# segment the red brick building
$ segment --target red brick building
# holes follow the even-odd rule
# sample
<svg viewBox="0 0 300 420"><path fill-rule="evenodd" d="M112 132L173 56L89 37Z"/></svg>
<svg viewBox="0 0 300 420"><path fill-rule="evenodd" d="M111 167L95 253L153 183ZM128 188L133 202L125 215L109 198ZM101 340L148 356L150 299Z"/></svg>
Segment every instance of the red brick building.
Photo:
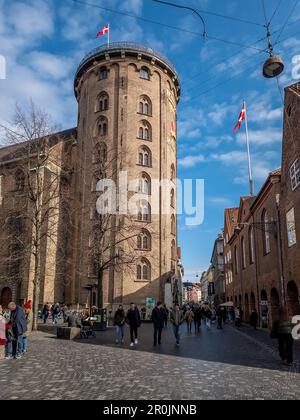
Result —
<svg viewBox="0 0 300 420"><path fill-rule="evenodd" d="M278 319L281 308L286 317L300 314L299 296L300 286L300 142L300 83L286 89L282 163L282 169L272 172L256 197L242 197L238 209L225 209L224 233L225 237L224 259L225 267L226 300L234 302L236 306L240 306L244 309L245 319L248 321L252 309L256 308L259 312L261 326L266 328L271 326L274 320Z"/></svg>
<svg viewBox="0 0 300 420"><path fill-rule="evenodd" d="M283 141L282 166L281 195L280 205L281 211L281 220L282 242L284 267L283 268L283 275L285 287L285 296L286 304L289 316L300 315L299 297L300 289L300 82L287 88L285 94L284 130Z"/></svg>

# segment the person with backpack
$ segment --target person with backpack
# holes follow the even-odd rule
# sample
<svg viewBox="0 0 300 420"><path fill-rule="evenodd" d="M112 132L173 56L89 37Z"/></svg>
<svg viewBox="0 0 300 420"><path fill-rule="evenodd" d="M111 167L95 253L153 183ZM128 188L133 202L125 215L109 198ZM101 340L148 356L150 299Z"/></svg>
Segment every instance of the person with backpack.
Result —
<svg viewBox="0 0 300 420"><path fill-rule="evenodd" d="M119 306L114 316L114 325L116 328L116 344L120 344L118 343L124 344L125 321L125 312L123 308L123 305L119 305Z"/></svg>
<svg viewBox="0 0 300 420"><path fill-rule="evenodd" d="M131 303L130 308L127 313L126 320L130 327L130 332L131 342L130 347L133 347L138 344L138 328L141 326L141 322L140 313L135 303Z"/></svg>

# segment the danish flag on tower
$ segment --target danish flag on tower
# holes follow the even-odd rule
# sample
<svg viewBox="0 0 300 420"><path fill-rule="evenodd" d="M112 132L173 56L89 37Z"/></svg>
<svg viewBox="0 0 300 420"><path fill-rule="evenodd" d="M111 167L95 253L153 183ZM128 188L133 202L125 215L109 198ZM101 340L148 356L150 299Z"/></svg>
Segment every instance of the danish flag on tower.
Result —
<svg viewBox="0 0 300 420"><path fill-rule="evenodd" d="M238 122L234 128L234 132L236 133L241 127L243 121L245 121L246 117L246 105L244 101L242 110L239 116Z"/></svg>
<svg viewBox="0 0 300 420"><path fill-rule="evenodd" d="M98 38L107 34L109 34L110 29L109 25L107 25L99 31L96 37Z"/></svg>

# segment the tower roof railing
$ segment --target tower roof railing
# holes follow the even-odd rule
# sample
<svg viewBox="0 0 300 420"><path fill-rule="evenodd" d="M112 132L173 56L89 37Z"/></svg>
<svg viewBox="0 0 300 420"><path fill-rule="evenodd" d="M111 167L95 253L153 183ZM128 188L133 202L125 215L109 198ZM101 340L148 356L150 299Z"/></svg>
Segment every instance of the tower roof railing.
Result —
<svg viewBox="0 0 300 420"><path fill-rule="evenodd" d="M160 61L166 65L174 74L179 81L179 76L175 68L171 62L162 54L156 51L152 48L138 43L130 42L113 42L113 43L102 45L96 48L91 51L83 58L78 67L75 78L76 80L77 75L89 60L103 53L111 53L115 51L125 50L133 52L142 53L153 56Z"/></svg>

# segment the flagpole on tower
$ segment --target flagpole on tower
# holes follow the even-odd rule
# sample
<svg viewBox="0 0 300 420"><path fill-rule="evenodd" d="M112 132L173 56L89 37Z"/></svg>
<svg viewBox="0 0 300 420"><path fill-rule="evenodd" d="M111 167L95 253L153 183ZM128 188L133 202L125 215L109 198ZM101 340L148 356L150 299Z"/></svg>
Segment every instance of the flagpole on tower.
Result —
<svg viewBox="0 0 300 420"><path fill-rule="evenodd" d="M254 196L254 183L252 170L252 166L250 148L249 134L248 127L248 120L246 103L244 100L245 117L245 121L246 139L247 147L248 167L249 176L250 192L250 196Z"/></svg>
<svg viewBox="0 0 300 420"><path fill-rule="evenodd" d="M108 48L110 44L110 24L108 24Z"/></svg>

